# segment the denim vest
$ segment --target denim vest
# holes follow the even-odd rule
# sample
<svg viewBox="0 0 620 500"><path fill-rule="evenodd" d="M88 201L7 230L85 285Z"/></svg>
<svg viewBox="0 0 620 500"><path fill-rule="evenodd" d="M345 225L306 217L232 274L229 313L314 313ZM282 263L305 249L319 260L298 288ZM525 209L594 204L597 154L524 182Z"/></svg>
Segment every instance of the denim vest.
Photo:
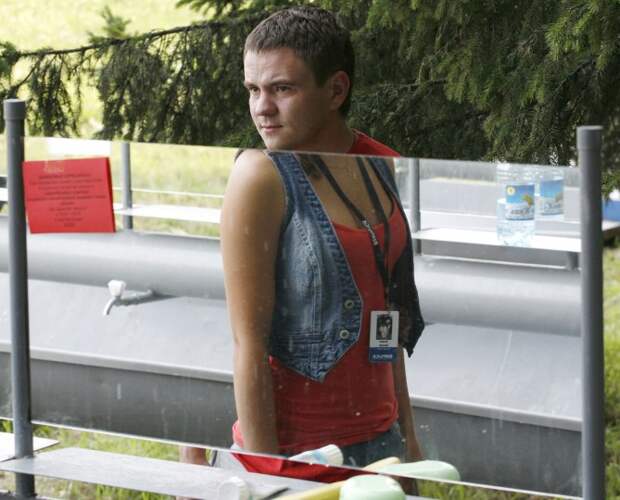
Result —
<svg viewBox="0 0 620 500"><path fill-rule="evenodd" d="M322 381L330 370L359 338L362 321L362 300L344 252L331 222L315 192L298 158L294 153L268 152L283 181L286 197L286 208L280 236L276 265L275 302L270 339L270 354L298 373L317 381ZM390 291L390 300L401 311L400 344L411 354L424 326L420 312L417 292L413 279L413 257L411 239L407 238L406 248L393 269ZM409 235L410 231L399 199L393 177L386 162L379 158L369 158L384 183L391 191L403 216Z"/></svg>

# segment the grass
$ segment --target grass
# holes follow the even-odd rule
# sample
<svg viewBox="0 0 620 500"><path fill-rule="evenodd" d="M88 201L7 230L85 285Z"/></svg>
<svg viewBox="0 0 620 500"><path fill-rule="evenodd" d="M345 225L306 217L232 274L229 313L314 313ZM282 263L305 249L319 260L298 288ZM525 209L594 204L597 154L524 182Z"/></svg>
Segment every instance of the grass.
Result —
<svg viewBox="0 0 620 500"><path fill-rule="evenodd" d="M139 33L185 25L204 19L203 16L187 8L173 8L177 0L141 0L137 2L127 2L123 0L1 0L0 5L0 19L5 20L0 25L0 40L9 41L22 50L34 50L45 47L70 48L88 44L88 32L101 33L104 22L100 14L104 6L109 6L113 13L131 21L127 28L128 33Z"/></svg>
<svg viewBox="0 0 620 500"><path fill-rule="evenodd" d="M86 432L48 426L35 426L35 436L54 439L60 442L59 447L77 447L110 452L148 457L174 461L178 459L178 446L155 441L109 435L100 433ZM38 476L36 480L36 490L38 495L67 499L93 499L106 500L110 499L129 500L144 500L167 499L172 497L99 485L47 478ZM14 479L12 474L0 472L0 490L14 491ZM11 431L10 421L0 421L0 431Z"/></svg>
<svg viewBox="0 0 620 500"><path fill-rule="evenodd" d="M605 351L605 389L606 403L605 407L606 429L606 469L608 498L620 498L620 248L606 250L604 264L604 287Z"/></svg>

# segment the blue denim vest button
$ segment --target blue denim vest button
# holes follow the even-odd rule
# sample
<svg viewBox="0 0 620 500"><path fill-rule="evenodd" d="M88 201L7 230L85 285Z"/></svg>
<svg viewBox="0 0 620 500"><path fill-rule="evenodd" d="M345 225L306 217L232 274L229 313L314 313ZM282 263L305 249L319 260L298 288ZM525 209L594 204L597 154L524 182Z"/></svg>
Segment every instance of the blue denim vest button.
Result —
<svg viewBox="0 0 620 500"><path fill-rule="evenodd" d="M348 300L345 300L344 305L345 309L349 310L353 308L355 304L354 300L350 299L346 299Z"/></svg>
<svg viewBox="0 0 620 500"><path fill-rule="evenodd" d="M339 331L339 335L340 339L345 340L346 340L350 337L350 333L349 330L345 329L343 329Z"/></svg>

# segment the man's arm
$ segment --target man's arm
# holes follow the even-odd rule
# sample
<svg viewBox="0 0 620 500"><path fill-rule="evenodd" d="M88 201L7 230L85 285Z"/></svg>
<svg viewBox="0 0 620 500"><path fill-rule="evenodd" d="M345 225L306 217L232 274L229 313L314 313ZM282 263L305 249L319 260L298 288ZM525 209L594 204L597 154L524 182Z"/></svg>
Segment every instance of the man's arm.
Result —
<svg viewBox="0 0 620 500"><path fill-rule="evenodd" d="M228 182L223 204L221 222L221 247L224 269L227 303L234 339L234 387L236 408L244 441L244 450L278 454L278 446L271 372L268 361L268 344L275 297L275 262L277 254L280 228L284 212L284 192L279 176L270 160L260 151L248 150L238 157Z"/></svg>
<svg viewBox="0 0 620 500"><path fill-rule="evenodd" d="M406 461L412 461L423 460L422 452L416 437L414 419L410 401L405 369L403 349L398 348L398 357L396 361L393 365L393 374L396 397L397 398L399 415L398 419L402 435L405 440L406 456Z"/></svg>
<svg viewBox="0 0 620 500"><path fill-rule="evenodd" d="M399 409L399 423L402 434L405 440L406 456L406 461L415 461L422 460L423 456L415 432L415 424L409 396L408 384L407 383L403 349L398 348L398 357L393 366L393 373L395 390ZM390 172L395 178L395 166L392 159L389 163Z"/></svg>

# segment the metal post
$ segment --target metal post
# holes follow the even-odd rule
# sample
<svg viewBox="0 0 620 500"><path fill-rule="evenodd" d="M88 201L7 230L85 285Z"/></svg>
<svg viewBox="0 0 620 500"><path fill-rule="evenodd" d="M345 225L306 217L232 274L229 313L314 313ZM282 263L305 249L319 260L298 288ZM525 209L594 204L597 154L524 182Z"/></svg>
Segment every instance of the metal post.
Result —
<svg viewBox="0 0 620 500"><path fill-rule="evenodd" d="M604 391L603 292L602 253L601 164L602 126L586 126L577 128L578 161L581 179L581 278L582 308L581 320L582 334L582 373L583 415L582 438L583 482L583 498L589 500L605 499Z"/></svg>
<svg viewBox="0 0 620 500"><path fill-rule="evenodd" d="M131 168L130 145L128 142L121 142L121 156L122 178L122 203L123 209L131 209L133 204L132 200L131 177ZM125 215L122 217L123 229L128 230L133 230L133 217L129 215Z"/></svg>
<svg viewBox="0 0 620 500"><path fill-rule="evenodd" d="M28 289L27 274L27 251L25 211L23 185L22 165L24 158L24 125L26 109L25 101L14 99L4 100L4 115L6 128L8 184L9 226L9 262L10 304L11 358L13 426L15 438L15 453L17 458L33 456L33 446L31 416L31 397L29 345ZM35 496L34 476L16 473L16 492L19 497L29 498Z"/></svg>
<svg viewBox="0 0 620 500"><path fill-rule="evenodd" d="M415 158L412 159L411 178L411 186L410 190L411 196L411 218L413 227L412 230L414 233L421 230L420 198L420 170L419 159ZM421 254L421 241L418 239L414 239L413 246L414 254L417 255Z"/></svg>

